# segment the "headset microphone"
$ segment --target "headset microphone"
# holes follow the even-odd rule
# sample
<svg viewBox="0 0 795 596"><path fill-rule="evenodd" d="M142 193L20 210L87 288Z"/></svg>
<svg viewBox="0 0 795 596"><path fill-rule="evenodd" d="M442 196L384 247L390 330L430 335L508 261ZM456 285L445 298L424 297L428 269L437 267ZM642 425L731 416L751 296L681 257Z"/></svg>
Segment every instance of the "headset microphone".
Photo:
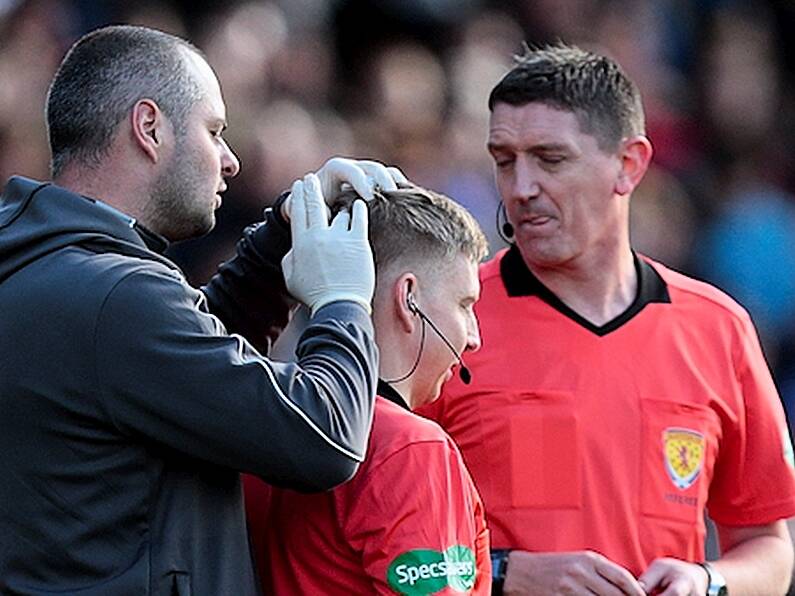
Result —
<svg viewBox="0 0 795 596"><path fill-rule="evenodd" d="M504 242L510 244L515 232L513 225L508 220L504 202L500 201L496 211L496 224L497 230ZM500 222L501 218L505 220L502 224Z"/></svg>
<svg viewBox="0 0 795 596"><path fill-rule="evenodd" d="M467 385L471 383L471 373L465 365L461 356L455 349L447 338L435 324L419 307L414 299L412 294L407 295L407 304L410 311L418 315L423 321L428 323L431 328L444 343L457 359L459 363L459 375L462 381Z"/></svg>

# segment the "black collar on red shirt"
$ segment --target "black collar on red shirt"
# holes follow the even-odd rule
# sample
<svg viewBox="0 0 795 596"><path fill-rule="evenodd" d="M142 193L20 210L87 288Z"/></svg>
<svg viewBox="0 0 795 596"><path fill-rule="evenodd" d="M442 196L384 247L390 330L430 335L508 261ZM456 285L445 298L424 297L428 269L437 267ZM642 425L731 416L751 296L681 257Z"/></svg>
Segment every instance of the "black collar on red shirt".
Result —
<svg viewBox="0 0 795 596"><path fill-rule="evenodd" d="M389 384L381 379L378 379L377 394L382 397L410 411L410 408L404 398Z"/></svg>
<svg viewBox="0 0 795 596"><path fill-rule="evenodd" d="M638 280L637 295L626 311L602 326L597 326L581 316L565 304L534 275L527 267L516 245L512 245L501 261L500 272L509 297L530 296L537 296L542 300L565 316L599 336L603 336L617 329L630 320L649 303L671 303L666 283L649 263L640 259L633 250L633 258Z"/></svg>

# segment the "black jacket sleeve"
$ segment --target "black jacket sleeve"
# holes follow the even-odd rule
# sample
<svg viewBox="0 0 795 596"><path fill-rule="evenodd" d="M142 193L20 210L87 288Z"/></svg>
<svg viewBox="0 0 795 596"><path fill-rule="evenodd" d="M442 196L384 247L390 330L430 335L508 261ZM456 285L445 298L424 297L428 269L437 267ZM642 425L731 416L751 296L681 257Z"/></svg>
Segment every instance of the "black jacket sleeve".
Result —
<svg viewBox="0 0 795 596"><path fill-rule="evenodd" d="M295 302L286 289L280 262L291 246L290 226L281 216L280 208L287 196L285 192L278 198L273 207L266 210L264 221L247 227L236 247L236 255L220 266L218 271L203 289L207 299L209 310L221 320L229 332L241 334L263 354L269 353L272 344L288 323L289 310Z"/></svg>
<svg viewBox="0 0 795 596"><path fill-rule="evenodd" d="M177 273L160 266L143 265L123 277L109 294L96 323L95 338L96 380L101 406L122 434L229 468L255 474L272 484L305 491L329 489L351 477L364 457L372 419L377 372L377 356L371 320L364 309L351 302L334 302L320 309L310 321L299 342L297 363L277 363L262 357L242 336L227 335L218 318L204 311L205 296L187 285Z"/></svg>

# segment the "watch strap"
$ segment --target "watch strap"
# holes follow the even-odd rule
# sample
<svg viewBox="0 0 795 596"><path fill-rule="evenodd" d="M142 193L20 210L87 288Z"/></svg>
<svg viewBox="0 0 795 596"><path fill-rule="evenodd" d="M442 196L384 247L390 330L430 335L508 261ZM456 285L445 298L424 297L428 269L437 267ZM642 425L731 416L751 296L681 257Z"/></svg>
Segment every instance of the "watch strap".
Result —
<svg viewBox="0 0 795 596"><path fill-rule="evenodd" d="M490 554L492 566L492 596L501 596L503 592L503 586L507 571L509 554L512 549L492 549Z"/></svg>
<svg viewBox="0 0 795 596"><path fill-rule="evenodd" d="M708 582L706 596L728 596L728 591L725 579L709 562L700 562L696 563L703 568L707 572Z"/></svg>

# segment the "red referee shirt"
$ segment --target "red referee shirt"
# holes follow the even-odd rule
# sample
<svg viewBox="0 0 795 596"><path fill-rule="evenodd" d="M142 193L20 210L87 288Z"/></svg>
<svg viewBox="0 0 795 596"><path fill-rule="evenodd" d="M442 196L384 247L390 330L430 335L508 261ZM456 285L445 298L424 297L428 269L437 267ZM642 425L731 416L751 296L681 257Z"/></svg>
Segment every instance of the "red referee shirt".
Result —
<svg viewBox="0 0 795 596"><path fill-rule="evenodd" d="M481 326L482 349L466 358L474 380L468 386L455 379L447 384L442 398L421 412L434 418L456 439L486 505L493 546L543 552L594 549L639 575L655 557L670 556L693 561L704 560L705 506L714 520L726 525L759 525L795 515L795 478L791 461L792 452L784 414L749 316L741 307L715 288L676 273L656 263L635 258L639 279L639 295L627 312L603 327L595 327L566 307L529 272L515 247L481 267L482 297L475 307Z"/></svg>
<svg viewBox="0 0 795 596"><path fill-rule="evenodd" d="M270 495L262 495L262 482L247 478L246 495L255 554L266 593L279 595L308 594L338 595L365 594L490 594L491 576L488 537L481 501L454 443L438 426L383 398L377 396L371 440L364 463L349 482L328 493L308 495L280 489L270 489Z"/></svg>

